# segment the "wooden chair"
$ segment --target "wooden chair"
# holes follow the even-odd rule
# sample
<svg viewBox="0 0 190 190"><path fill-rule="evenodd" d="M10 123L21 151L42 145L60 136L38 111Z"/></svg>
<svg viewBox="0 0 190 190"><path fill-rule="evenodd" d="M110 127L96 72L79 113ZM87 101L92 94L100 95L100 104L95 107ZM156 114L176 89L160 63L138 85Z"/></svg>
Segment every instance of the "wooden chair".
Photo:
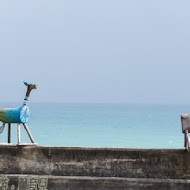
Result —
<svg viewBox="0 0 190 190"><path fill-rule="evenodd" d="M190 131L190 114L182 114L181 117L182 131L184 134L184 147L188 150L186 151L190 151L190 137L188 135Z"/></svg>

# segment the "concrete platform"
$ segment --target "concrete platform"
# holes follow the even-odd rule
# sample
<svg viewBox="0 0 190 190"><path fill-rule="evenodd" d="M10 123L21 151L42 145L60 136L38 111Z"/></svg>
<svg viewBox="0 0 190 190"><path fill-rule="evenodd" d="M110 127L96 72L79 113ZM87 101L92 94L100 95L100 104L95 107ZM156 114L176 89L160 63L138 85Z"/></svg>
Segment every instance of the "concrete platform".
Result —
<svg viewBox="0 0 190 190"><path fill-rule="evenodd" d="M128 178L102 177L68 176L52 176L30 175L0 175L0 189L14 190L38 190L36 189L43 190L100 190L151 190L169 190L167 189L176 190L190 190L190 180L158 179L152 178L148 179L144 178Z"/></svg>
<svg viewBox="0 0 190 190"><path fill-rule="evenodd" d="M0 146L0 190L15 190L62 190L118 190L149 190L147 189L162 190L166 189L177 190L190 189L190 153L183 149L182 150L166 149L125 149L103 148L86 148L56 147L22 146Z"/></svg>

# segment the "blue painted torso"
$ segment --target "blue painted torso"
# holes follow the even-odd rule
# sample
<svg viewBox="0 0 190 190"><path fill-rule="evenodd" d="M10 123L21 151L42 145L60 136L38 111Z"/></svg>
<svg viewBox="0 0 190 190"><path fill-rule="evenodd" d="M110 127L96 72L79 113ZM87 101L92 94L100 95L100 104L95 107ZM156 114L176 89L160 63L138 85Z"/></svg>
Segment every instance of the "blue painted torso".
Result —
<svg viewBox="0 0 190 190"><path fill-rule="evenodd" d="M25 123L29 120L30 116L30 111L28 106L26 105L24 105L18 108L5 108L0 111L0 121L4 122L5 123Z"/></svg>

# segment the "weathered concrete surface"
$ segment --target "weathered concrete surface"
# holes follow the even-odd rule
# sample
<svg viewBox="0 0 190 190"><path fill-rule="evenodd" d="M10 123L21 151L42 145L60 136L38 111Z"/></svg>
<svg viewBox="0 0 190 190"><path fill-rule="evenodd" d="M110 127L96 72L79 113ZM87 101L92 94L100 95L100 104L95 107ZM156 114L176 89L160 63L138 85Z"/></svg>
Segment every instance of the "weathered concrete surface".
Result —
<svg viewBox="0 0 190 190"><path fill-rule="evenodd" d="M82 176L105 177L116 177L139 178L185 179L190 178L190 153L188 153L184 150L144 149L121 149L87 148L77 148L55 147L32 147L10 146L0 146L0 174L29 174L42 175L65 176Z"/></svg>
<svg viewBox="0 0 190 190"><path fill-rule="evenodd" d="M26 175L0 175L0 189L12 190L16 189L21 190L171 190L190 190L190 181L186 180L159 179L151 178L147 179L137 178L125 178L103 177L88 177L56 176L48 176Z"/></svg>
<svg viewBox="0 0 190 190"><path fill-rule="evenodd" d="M190 189L190 160L190 154L184 150L148 149L123 149L101 148L78 148L56 147L5 146L0 146L0 190L12 190L16 189L21 190L63 190L118 190L146 190L150 189L159 190L164 190L168 189L175 190L179 189L182 190ZM3 187L3 183L8 186L7 187Z"/></svg>

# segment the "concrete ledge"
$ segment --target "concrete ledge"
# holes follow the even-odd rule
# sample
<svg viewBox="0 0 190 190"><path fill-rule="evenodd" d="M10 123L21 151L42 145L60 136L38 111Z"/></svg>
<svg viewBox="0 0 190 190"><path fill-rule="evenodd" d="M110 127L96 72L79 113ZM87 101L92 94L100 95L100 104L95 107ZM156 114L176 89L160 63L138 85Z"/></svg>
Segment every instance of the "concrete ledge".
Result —
<svg viewBox="0 0 190 190"><path fill-rule="evenodd" d="M10 146L0 146L0 174L25 174L42 175L65 176L82 176L105 177L114 177L137 178L141 178L186 179L190 177L190 154L184 150L150 149L123 149L101 148L78 148L56 147Z"/></svg>
<svg viewBox="0 0 190 190"><path fill-rule="evenodd" d="M29 190L33 189L38 190L36 189L45 190L111 190L140 190L152 189L157 190L190 190L190 181L188 180L161 179L157 179L151 178L153 179L135 178L125 178L103 177L80 177L72 176L74 177L68 176L50 176L28 175L0 175L0 182L1 186L0 188L4 188L8 190Z"/></svg>
<svg viewBox="0 0 190 190"><path fill-rule="evenodd" d="M152 149L124 149L102 148L88 148L54 147L15 146L0 146L0 189L7 190L77 190L146 190L150 189L159 190L190 190L190 163L190 153L184 150Z"/></svg>

